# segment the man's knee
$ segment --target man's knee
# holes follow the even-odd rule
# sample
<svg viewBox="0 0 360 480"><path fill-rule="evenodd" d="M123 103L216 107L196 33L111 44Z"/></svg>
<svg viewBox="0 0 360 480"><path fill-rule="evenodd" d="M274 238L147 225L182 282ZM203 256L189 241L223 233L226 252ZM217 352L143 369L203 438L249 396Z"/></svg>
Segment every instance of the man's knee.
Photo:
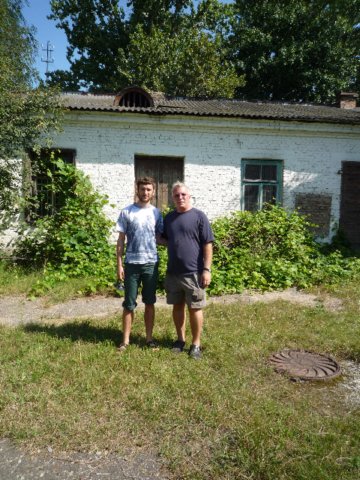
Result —
<svg viewBox="0 0 360 480"><path fill-rule="evenodd" d="M134 311L137 306L137 304L135 301L134 303L125 301L122 304L124 311L130 312L130 313Z"/></svg>

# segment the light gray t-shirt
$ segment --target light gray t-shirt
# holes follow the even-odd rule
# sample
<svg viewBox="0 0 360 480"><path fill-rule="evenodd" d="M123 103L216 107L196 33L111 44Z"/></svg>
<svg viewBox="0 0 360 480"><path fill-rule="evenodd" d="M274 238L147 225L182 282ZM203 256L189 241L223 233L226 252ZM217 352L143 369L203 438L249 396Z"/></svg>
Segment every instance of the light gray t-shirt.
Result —
<svg viewBox="0 0 360 480"><path fill-rule="evenodd" d="M133 263L137 264L156 263L158 259L156 244L156 235L161 234L163 230L163 221L161 213L157 208L151 205L147 207L140 207L135 204L131 204L123 209L120 213L116 226L116 230L125 234L127 239L126 250L125 263Z"/></svg>

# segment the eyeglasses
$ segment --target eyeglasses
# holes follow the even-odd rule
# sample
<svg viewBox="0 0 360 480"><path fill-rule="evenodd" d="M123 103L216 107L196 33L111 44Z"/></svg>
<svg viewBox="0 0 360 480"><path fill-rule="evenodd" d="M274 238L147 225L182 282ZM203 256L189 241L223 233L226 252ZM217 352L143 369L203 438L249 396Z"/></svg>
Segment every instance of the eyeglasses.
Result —
<svg viewBox="0 0 360 480"><path fill-rule="evenodd" d="M174 194L174 197L177 198L183 197L187 196L187 193L177 193L179 194Z"/></svg>

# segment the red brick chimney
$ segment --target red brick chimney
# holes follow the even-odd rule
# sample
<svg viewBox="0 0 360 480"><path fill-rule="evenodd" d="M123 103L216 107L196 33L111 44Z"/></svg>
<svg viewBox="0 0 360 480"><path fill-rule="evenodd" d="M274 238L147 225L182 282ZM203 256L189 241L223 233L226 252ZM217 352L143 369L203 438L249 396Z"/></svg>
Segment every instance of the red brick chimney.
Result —
<svg viewBox="0 0 360 480"><path fill-rule="evenodd" d="M353 109L357 107L357 102L358 94L350 92L340 92L339 97L339 107L342 109Z"/></svg>

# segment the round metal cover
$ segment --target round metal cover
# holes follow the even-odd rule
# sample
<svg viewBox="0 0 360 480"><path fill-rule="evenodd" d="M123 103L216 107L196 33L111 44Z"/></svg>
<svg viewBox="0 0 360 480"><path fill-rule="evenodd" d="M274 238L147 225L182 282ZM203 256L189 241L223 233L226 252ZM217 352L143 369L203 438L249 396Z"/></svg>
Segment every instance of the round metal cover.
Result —
<svg viewBox="0 0 360 480"><path fill-rule="evenodd" d="M337 362L331 358L327 356L303 350L290 350L286 349L271 356L269 360L277 372L288 374L291 378L295 378L305 380L325 380L333 378L339 375L341 371Z"/></svg>

